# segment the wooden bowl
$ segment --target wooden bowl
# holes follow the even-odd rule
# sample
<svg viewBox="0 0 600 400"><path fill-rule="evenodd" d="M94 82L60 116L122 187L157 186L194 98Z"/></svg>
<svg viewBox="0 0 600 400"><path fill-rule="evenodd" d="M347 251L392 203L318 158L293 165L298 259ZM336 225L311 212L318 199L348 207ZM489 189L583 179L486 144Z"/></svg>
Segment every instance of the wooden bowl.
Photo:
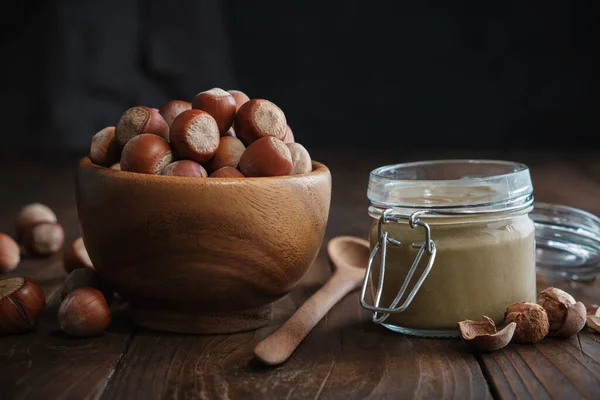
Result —
<svg viewBox="0 0 600 400"><path fill-rule="evenodd" d="M139 325L153 329L189 333L227 333L255 329L271 321L271 303L290 292L313 262L322 243L328 217L331 192L331 177L327 166L313 161L313 171L304 175L258 178L193 178L138 174L96 166L86 157L79 162L76 187L78 212L85 244L94 265L100 275L122 296L129 301L132 319Z"/></svg>

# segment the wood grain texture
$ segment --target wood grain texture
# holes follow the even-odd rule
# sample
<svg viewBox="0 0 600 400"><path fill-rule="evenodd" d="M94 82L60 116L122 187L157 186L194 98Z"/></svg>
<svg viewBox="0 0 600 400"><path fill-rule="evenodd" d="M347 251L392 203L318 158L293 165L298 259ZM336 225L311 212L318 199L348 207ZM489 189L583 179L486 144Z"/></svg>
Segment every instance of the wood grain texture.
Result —
<svg viewBox="0 0 600 400"><path fill-rule="evenodd" d="M292 176L234 179L219 178L203 179L135 174L94 166L86 156L79 164L77 186L78 208L85 244L95 268L102 277L129 301L135 322L142 326L162 330L189 333L228 333L257 328L270 322L264 307L288 293L300 280L312 263L321 245L328 218L331 190L330 172L323 164L315 163L312 173ZM236 321L241 321L238 327L226 318L231 311ZM240 319L244 313L248 314L247 320Z"/></svg>

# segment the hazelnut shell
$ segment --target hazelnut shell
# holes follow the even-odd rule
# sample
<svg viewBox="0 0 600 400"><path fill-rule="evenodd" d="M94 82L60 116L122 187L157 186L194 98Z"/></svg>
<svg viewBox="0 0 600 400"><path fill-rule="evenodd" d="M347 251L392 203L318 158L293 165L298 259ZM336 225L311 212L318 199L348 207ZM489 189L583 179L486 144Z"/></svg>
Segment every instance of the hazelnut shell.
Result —
<svg viewBox="0 0 600 400"><path fill-rule="evenodd" d="M513 322L505 326L501 331L497 331L494 321L485 315L481 321L466 320L458 323L463 341L470 347L477 351L485 352L498 350L506 346L512 340L517 324Z"/></svg>
<svg viewBox="0 0 600 400"><path fill-rule="evenodd" d="M578 302L571 306L567 309L566 316L562 325L558 330L554 332L550 332L550 336L563 337L569 337L574 335L581 331L584 327L586 323L586 318L587 314L586 309L584 303Z"/></svg>
<svg viewBox="0 0 600 400"><path fill-rule="evenodd" d="M586 319L587 326L594 331L600 333L600 316L594 315L588 315Z"/></svg>
<svg viewBox="0 0 600 400"><path fill-rule="evenodd" d="M560 289L552 287L549 287L542 291L538 294L537 303L545 309L547 313L550 326L550 333L556 332L563 326L568 308L575 303L575 299L568 293Z"/></svg>
<svg viewBox="0 0 600 400"><path fill-rule="evenodd" d="M510 306L505 310L504 324L507 325L514 321L517 324L512 341L516 343L536 343L543 339L549 332L549 323L546 311L539 304L524 302L520 302Z"/></svg>

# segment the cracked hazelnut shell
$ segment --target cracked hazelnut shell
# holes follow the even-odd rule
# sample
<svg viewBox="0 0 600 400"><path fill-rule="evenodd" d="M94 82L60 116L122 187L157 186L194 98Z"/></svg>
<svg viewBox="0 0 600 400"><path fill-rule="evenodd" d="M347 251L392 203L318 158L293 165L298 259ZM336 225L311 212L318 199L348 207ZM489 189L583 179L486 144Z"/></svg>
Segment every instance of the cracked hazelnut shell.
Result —
<svg viewBox="0 0 600 400"><path fill-rule="evenodd" d="M516 343L536 343L543 339L549 332L549 323L547 314L543 307L537 304L526 302L518 302L506 308L504 318L504 324L507 325L514 321L517 324L512 341Z"/></svg>
<svg viewBox="0 0 600 400"><path fill-rule="evenodd" d="M586 312L585 306L581 303L576 301L569 293L557 288L549 287L539 293L537 303L545 309L548 316L549 324L549 336L568 337L573 335L580 331L585 326Z"/></svg>
<svg viewBox="0 0 600 400"><path fill-rule="evenodd" d="M463 340L467 345L475 350L483 352L498 350L506 346L512 340L516 327L516 323L512 322L507 325L501 330L497 331L494 321L485 315L481 321L466 320L458 323L459 329Z"/></svg>
<svg viewBox="0 0 600 400"><path fill-rule="evenodd" d="M30 279L21 277L12 277L0 280L0 334L10 334L26 332L33 330L46 304L46 300L43 292L39 285Z"/></svg>

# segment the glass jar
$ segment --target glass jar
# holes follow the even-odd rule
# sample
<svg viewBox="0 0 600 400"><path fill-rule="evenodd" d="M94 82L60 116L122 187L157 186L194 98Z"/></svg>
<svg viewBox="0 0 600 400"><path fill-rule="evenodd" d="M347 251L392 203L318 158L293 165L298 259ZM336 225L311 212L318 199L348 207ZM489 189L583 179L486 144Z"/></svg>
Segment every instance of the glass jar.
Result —
<svg viewBox="0 0 600 400"><path fill-rule="evenodd" d="M483 160L443 160L410 163L381 167L371 172L367 196L370 200L369 215L374 219L370 230L371 254L361 294L361 305L374 313L373 320L394 331L421 336L458 336L457 322L466 319L480 320L485 314L501 325L505 308L515 302L536 300L536 261L534 224L529 215L533 208L533 190L529 170L525 165L512 162ZM367 292L371 292L372 304L367 301Z"/></svg>

